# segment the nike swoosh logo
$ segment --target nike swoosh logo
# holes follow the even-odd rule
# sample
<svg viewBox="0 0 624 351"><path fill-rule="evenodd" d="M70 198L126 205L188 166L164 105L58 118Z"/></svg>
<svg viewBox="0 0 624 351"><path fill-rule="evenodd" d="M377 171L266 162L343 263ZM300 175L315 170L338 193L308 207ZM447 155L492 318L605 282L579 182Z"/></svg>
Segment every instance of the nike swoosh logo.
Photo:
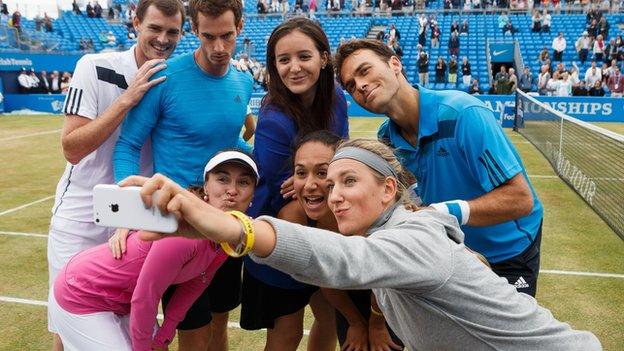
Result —
<svg viewBox="0 0 624 351"><path fill-rule="evenodd" d="M508 51L509 50L503 50L499 51L493 51L493 55L496 56L497 56L504 53Z"/></svg>

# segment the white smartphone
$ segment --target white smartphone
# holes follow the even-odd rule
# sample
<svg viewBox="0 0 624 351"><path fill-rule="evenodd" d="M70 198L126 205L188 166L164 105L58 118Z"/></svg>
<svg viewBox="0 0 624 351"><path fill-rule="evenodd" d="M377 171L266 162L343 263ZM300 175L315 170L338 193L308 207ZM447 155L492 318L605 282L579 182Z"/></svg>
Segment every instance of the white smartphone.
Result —
<svg viewBox="0 0 624 351"><path fill-rule="evenodd" d="M171 233L176 231L178 227L178 223L174 215L170 214L163 216L158 208L154 206L146 208L140 196L140 192L141 188L132 186L126 187L120 187L116 185L100 184L93 187L93 208L94 222L96 225L119 228L125 228L167 233ZM159 191L156 191L153 195L153 200L157 199Z"/></svg>

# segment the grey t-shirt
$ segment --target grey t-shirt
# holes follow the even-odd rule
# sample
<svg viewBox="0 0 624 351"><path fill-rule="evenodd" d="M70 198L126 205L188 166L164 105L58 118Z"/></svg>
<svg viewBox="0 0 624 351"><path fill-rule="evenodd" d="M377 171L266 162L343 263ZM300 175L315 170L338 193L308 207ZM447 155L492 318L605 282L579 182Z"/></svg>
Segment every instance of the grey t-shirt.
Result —
<svg viewBox="0 0 624 351"><path fill-rule="evenodd" d="M599 340L590 332L573 330L568 324L557 321L548 310L539 306L533 297L519 292L503 278L494 273L465 248L462 233L455 218L432 210L411 212L400 206L369 230L369 236L344 236L328 231L303 226L265 216L258 218L272 224L277 234L276 247L268 257L262 258L252 255L252 260L281 270L306 283L338 289L367 289L372 288L388 323L410 350L578 350L589 351L602 349Z"/></svg>

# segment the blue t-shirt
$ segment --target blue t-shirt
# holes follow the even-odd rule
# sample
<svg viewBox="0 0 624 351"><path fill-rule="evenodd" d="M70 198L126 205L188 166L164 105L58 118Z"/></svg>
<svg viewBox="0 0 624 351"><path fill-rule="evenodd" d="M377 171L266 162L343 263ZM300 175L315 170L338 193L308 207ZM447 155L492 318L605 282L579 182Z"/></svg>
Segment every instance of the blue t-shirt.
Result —
<svg viewBox="0 0 624 351"><path fill-rule="evenodd" d="M167 68L156 74L153 79L163 75L167 77L163 82L151 88L144 96L141 102L129 112L122 125L120 137L116 145L113 157L115 181L119 181L130 175L138 174L140 150L146 138L151 136L154 165L154 171L166 175L184 187L203 184L203 169L208 160L219 151L240 146L239 135L244 122L253 86L253 80L250 75L230 68L224 76L218 77L205 73L195 62L193 52L167 60Z"/></svg>
<svg viewBox="0 0 624 351"><path fill-rule="evenodd" d="M254 156L259 168L260 180L255 192L253 202L247 213L254 218L261 215L277 216L282 207L286 204L280 192L280 186L287 178L293 175L292 164L292 152L297 138L298 130L293 120L279 109L272 105L262 107L259 113L254 142ZM247 258L245 262L246 269L257 279L267 284L287 289L298 289L307 286L296 281L286 274L267 266L258 264ZM331 124L330 131L344 138L348 138L348 127L347 104L343 91L337 87L335 97L334 117Z"/></svg>
<svg viewBox="0 0 624 351"><path fill-rule="evenodd" d="M416 176L418 182L417 191L424 204L428 204L452 200L470 200L481 196L491 191L520 173L524 176L533 194L534 204L532 212L527 216L495 225L478 227L465 225L461 227L466 235L465 241L467 246L483 255L492 263L500 262L518 255L528 248L535 238L542 221L543 208L528 178L520 157L496 120L492 111L479 100L468 94L457 91L434 91L418 86L420 98L420 115L417 147L413 147L401 136L399 127L389 119L379 127L378 137L395 148L395 153L405 167Z"/></svg>

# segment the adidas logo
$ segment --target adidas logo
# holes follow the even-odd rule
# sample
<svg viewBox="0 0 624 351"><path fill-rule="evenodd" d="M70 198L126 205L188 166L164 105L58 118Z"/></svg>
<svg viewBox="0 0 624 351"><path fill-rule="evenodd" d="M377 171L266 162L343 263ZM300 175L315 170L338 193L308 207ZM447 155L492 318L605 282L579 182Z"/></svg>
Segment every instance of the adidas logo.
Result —
<svg viewBox="0 0 624 351"><path fill-rule="evenodd" d="M529 285L522 276L520 276L517 281L513 284L517 289L524 288L528 288L529 286Z"/></svg>
<svg viewBox="0 0 624 351"><path fill-rule="evenodd" d="M237 103L241 103L242 101L240 95L237 95L235 99L233 100Z"/></svg>
<svg viewBox="0 0 624 351"><path fill-rule="evenodd" d="M446 157L450 155L448 151L443 147L441 146L436 153L437 155L442 157Z"/></svg>

